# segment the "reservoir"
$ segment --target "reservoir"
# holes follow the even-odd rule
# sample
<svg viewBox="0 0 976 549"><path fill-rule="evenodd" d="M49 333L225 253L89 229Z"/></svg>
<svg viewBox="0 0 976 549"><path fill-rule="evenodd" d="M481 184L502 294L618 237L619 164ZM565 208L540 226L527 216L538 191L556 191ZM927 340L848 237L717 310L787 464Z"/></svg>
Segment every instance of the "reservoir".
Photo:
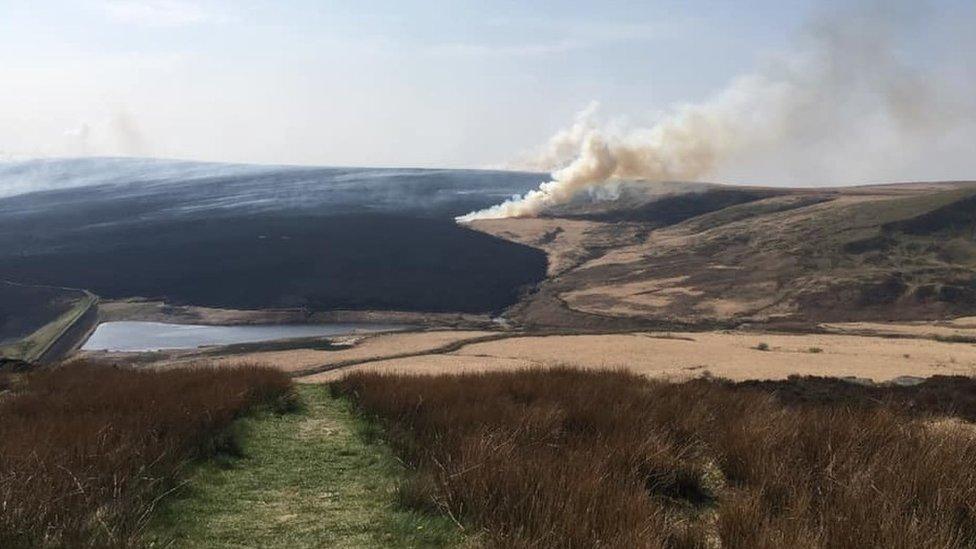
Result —
<svg viewBox="0 0 976 549"><path fill-rule="evenodd" d="M295 338L342 335L402 330L410 327L405 325L362 323L217 326L134 321L101 322L83 346L81 350L93 350L127 352L140 352L173 349L189 349L204 346L217 346Z"/></svg>

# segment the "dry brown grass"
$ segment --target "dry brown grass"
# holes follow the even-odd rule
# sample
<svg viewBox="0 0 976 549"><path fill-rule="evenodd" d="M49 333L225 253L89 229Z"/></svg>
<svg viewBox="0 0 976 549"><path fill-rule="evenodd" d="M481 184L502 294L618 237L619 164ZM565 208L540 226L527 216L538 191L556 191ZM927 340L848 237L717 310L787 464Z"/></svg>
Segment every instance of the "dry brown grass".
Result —
<svg viewBox="0 0 976 549"><path fill-rule="evenodd" d="M140 532L159 500L176 487L186 464L193 459L235 448L230 426L234 419L256 406L266 404L282 411L296 404L292 386L285 373L269 369L243 366L231 369L205 369L153 372L77 363L67 367L35 372L20 380L13 393L0 399L0 547L69 546L130 546L138 543Z"/></svg>
<svg viewBox="0 0 976 549"><path fill-rule="evenodd" d="M882 407L904 415L919 417L954 417L971 422L976 422L976 378L964 376L932 376L916 384L906 385L889 384L878 385L855 383L836 378L811 376L791 376L783 380L752 380L730 383L729 387L744 390L760 390L775 395L778 401L791 406L827 405L849 407L872 408Z"/></svg>
<svg viewBox="0 0 976 549"><path fill-rule="evenodd" d="M827 376L853 376L883 381L901 376L972 375L976 370L976 346L924 340L814 334L714 332L659 332L544 336L536 335L516 336L489 342L469 344L454 353L381 361L355 366L356 370L430 374L494 370L508 370L541 365L568 364L585 368L610 369L621 368L651 377L666 377L672 380L686 380L708 370L717 377L739 380L760 379L782 379L792 374ZM304 382L334 381L349 371L338 370L300 379ZM769 352L758 352L755 347L762 341L768 344ZM810 346L822 348L822 353L809 353ZM426 334L414 334L419 343Z"/></svg>
<svg viewBox="0 0 976 549"><path fill-rule="evenodd" d="M0 372L0 394L13 388L14 384L14 378L13 374L6 373L4 372Z"/></svg>
<svg viewBox="0 0 976 549"><path fill-rule="evenodd" d="M415 469L415 477L400 490L405 503L448 513L497 547L705 547L720 544L729 547L958 547L976 544L976 439L941 428L901 406L794 402L787 407L765 390L706 380L673 385L629 374L557 369L429 377L355 373L332 385L334 391L352 397L362 411L381 420L396 451Z"/></svg>

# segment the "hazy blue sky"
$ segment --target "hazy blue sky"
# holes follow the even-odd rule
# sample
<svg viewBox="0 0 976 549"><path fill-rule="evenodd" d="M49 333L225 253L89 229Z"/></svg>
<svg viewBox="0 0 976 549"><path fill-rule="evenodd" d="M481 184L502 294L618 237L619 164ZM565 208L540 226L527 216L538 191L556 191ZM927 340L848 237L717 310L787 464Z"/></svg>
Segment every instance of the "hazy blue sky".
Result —
<svg viewBox="0 0 976 549"><path fill-rule="evenodd" d="M500 166L571 122L573 113L597 99L604 113L642 123L676 102L699 101L724 87L736 75L749 72L799 43L810 20L835 7L831 3L794 0L743 2L691 2L417 1L3 0L0 4L0 157L126 154L228 161L337 165ZM948 71L976 72L971 44L947 43L943 36L972 32L972 1L930 2L926 24L904 35L904 56L924 65L938 58Z"/></svg>

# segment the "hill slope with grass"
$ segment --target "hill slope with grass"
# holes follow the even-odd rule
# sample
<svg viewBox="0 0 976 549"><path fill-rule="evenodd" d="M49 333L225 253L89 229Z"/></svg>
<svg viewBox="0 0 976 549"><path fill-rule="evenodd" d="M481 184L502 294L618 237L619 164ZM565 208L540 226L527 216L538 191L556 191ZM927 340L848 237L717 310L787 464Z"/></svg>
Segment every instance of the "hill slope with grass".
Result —
<svg viewBox="0 0 976 549"><path fill-rule="evenodd" d="M585 206L558 213L563 217L475 221L471 227L543 250L549 255L549 278L512 311L512 316L529 325L550 326L625 327L658 323L733 325L748 322L817 322L821 321L932 319L976 314L976 182L887 185L838 189L763 189L714 186L679 195L670 194L632 208L610 213L604 205L590 213Z"/></svg>

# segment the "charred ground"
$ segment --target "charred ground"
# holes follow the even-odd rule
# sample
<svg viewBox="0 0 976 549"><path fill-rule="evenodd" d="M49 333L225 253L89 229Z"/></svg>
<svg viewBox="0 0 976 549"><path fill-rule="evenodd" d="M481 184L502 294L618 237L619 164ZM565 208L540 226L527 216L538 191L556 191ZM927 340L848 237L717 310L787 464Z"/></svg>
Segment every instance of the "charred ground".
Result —
<svg viewBox="0 0 976 549"><path fill-rule="evenodd" d="M29 335L57 317L69 311L84 294L80 291L61 288L38 286L27 286L0 281L0 345L14 341Z"/></svg>
<svg viewBox="0 0 976 549"><path fill-rule="evenodd" d="M547 260L541 251L458 226L452 218L529 187L540 177L534 174L445 170L365 170L330 168L236 167L142 161L94 160L49 162L26 167L14 175L47 181L52 190L0 199L0 279L85 288L105 298L145 297L173 303L237 309L303 307L312 310L349 309L383 309L419 311L497 312L517 301L522 289L543 279ZM17 317L25 307L6 301L0 308L0 317ZM75 185L71 178L85 176L87 184Z"/></svg>

